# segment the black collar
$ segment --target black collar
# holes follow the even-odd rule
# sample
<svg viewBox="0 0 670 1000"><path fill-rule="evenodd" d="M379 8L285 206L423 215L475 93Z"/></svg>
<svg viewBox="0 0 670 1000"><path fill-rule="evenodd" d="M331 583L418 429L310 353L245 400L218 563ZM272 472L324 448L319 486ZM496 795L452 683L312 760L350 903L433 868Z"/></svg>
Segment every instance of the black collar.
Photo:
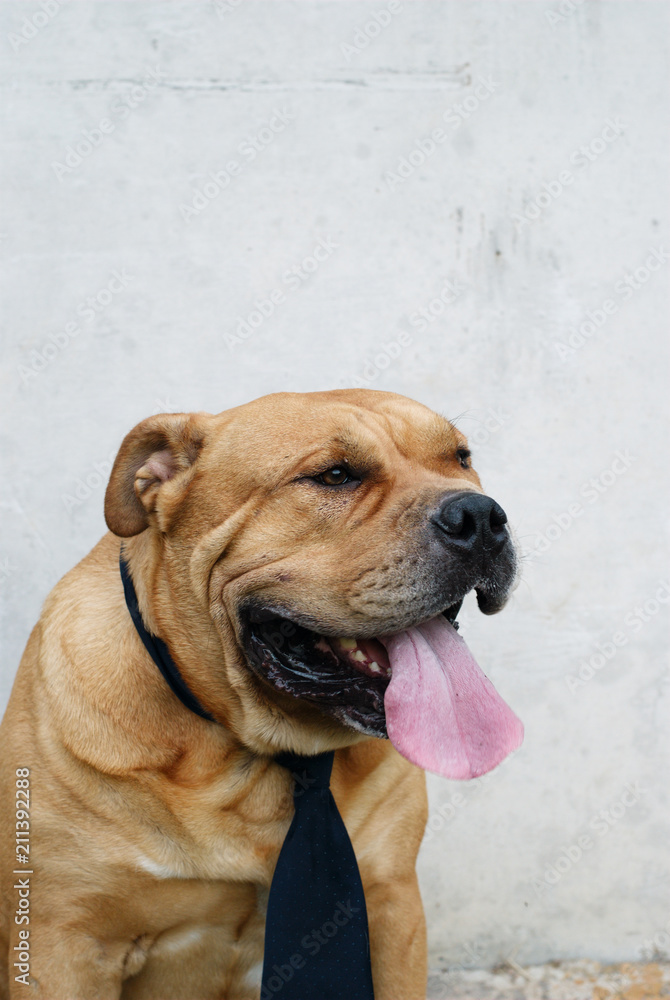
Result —
<svg viewBox="0 0 670 1000"><path fill-rule="evenodd" d="M203 707L193 693L189 689L171 655L165 642L156 636L151 635L144 625L139 608L137 597L128 566L121 553L120 558L120 568L126 603L137 632L148 652L172 691L189 710L209 721L216 721Z"/></svg>

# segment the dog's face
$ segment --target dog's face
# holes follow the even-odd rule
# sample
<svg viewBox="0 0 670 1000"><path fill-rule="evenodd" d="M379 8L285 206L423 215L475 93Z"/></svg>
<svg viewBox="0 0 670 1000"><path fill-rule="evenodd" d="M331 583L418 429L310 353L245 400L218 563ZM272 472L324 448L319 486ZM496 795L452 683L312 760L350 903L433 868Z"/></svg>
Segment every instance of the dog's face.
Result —
<svg viewBox="0 0 670 1000"><path fill-rule="evenodd" d="M306 394L275 394L222 414L162 415L142 422L125 440L114 467L105 503L109 529L124 537L146 532L162 559L181 612L215 627L227 656L221 665L238 694L247 685L256 705L266 701L273 712L294 714L297 704L368 735L385 735L384 694L390 678L386 648L378 639L443 614L453 622L465 594L474 589L482 612L490 614L503 608L515 579L516 560L503 509L483 493L463 435L450 423L422 405L394 394L363 389Z"/></svg>

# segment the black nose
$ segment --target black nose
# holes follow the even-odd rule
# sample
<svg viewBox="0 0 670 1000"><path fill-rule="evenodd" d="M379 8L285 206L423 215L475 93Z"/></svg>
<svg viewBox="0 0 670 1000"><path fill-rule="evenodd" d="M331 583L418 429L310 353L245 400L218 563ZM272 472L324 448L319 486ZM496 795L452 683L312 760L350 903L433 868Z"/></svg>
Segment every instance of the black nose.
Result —
<svg viewBox="0 0 670 1000"><path fill-rule="evenodd" d="M508 537L505 527L507 516L501 506L490 497L472 492L462 492L450 496L442 504L433 519L450 543L466 550L472 550L479 547L489 550L497 551L504 545Z"/></svg>

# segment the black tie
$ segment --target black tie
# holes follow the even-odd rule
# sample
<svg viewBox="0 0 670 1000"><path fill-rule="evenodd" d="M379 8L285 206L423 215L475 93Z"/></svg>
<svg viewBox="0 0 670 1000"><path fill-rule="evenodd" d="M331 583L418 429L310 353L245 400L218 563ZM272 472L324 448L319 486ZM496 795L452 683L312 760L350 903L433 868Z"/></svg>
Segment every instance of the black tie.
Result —
<svg viewBox="0 0 670 1000"><path fill-rule="evenodd" d="M284 753L275 759L293 773L295 814L278 859L270 891L267 911L261 1000L374 1000L370 961L368 928L364 894L354 850L329 787L334 752L328 752L315 757L302 757Z"/></svg>
<svg viewBox="0 0 670 1000"><path fill-rule="evenodd" d="M285 753L274 759L293 773L295 813L276 865L268 901L261 1000L374 1000L370 961L368 927L364 893L353 847L329 787L334 754L329 752L309 758ZM187 686L165 643L146 629L139 610L137 597L127 564L121 554L120 567L127 608L141 640L174 694L193 712L210 721L214 721Z"/></svg>

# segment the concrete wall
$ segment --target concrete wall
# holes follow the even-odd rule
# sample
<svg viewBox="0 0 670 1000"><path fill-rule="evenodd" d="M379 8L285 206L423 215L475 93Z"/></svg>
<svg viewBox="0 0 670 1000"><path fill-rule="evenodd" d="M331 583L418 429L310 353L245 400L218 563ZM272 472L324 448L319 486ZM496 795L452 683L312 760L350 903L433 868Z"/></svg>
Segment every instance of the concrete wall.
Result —
<svg viewBox="0 0 670 1000"><path fill-rule="evenodd" d="M277 389L311 390L363 383L408 394L456 419L470 439L485 486L506 507L527 555L523 581L507 611L490 621L469 604L462 616L463 631L480 661L527 726L525 746L496 772L467 786L431 779L432 814L420 865L434 963L492 964L514 953L521 963L581 954L606 959L638 958L654 935L667 948L668 864L658 852L664 838L667 564L661 533L666 474L667 164L667 3L359 3L222 2L102 3L2 3L4 224L3 515L0 579L4 600L2 685L6 694L27 635L50 587L101 535L105 472L123 434L142 417L161 410L222 409ZM273 299L272 314L257 324L256 303ZM318 243L328 247L315 270L310 258Z"/></svg>

